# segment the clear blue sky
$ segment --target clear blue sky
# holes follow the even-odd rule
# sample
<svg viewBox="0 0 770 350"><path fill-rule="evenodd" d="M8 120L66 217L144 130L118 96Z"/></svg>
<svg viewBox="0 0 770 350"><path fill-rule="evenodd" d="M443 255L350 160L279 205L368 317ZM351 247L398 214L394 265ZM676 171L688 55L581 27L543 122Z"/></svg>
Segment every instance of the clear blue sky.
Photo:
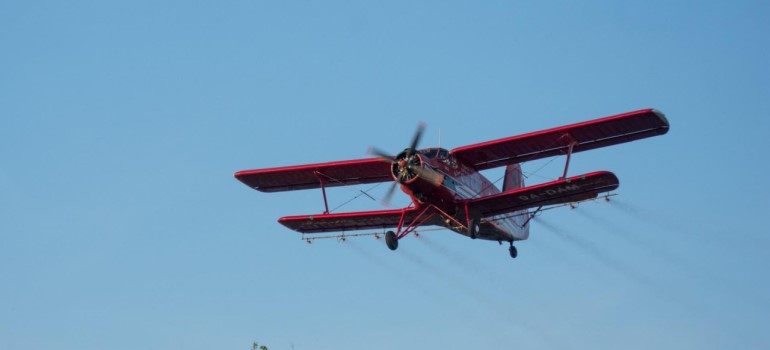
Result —
<svg viewBox="0 0 770 350"><path fill-rule="evenodd" d="M523 2L519 1L6 1L0 9L0 349L249 349L255 340L274 349L504 349L768 349L770 296L767 214L770 192L766 183L770 101L770 5L764 1ZM520 257L512 261L505 247L443 231L405 238L396 253L370 237L347 241L321 240L309 245L275 221L282 215L319 213L324 208L320 191L264 194L249 189L231 177L237 170L361 158L370 144L395 152L406 146L419 120L429 125L422 146L440 145L449 148L648 107L661 109L672 123L668 135L579 154L573 158L571 174L600 170L614 171L622 181L615 201L549 211L532 224L531 239L518 244ZM563 158L523 165L531 184L560 176ZM379 209L381 204L362 197L337 210ZM357 195L356 187L330 192L333 207ZM371 191L381 197L387 185Z"/></svg>

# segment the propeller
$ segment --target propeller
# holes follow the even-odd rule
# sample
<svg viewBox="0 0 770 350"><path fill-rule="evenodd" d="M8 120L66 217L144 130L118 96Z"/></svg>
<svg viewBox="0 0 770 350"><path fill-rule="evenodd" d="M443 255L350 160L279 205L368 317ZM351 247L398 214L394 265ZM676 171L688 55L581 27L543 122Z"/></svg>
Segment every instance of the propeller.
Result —
<svg viewBox="0 0 770 350"><path fill-rule="evenodd" d="M416 149L422 136L425 127L425 123L420 123L411 141L409 147L394 157L383 151L374 147L370 147L368 153L378 156L382 160L391 164L391 170L396 180L388 190L383 200L383 204L388 205L397 185L405 183L416 177L418 177L438 187L443 181L444 176L422 165L422 161L416 153Z"/></svg>

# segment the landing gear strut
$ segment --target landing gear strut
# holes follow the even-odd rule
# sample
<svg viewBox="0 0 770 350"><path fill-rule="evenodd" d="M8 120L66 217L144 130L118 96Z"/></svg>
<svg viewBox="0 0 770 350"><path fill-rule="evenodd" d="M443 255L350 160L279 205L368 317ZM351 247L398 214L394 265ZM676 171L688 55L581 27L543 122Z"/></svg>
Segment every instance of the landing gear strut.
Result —
<svg viewBox="0 0 770 350"><path fill-rule="evenodd" d="M468 227L468 233L471 239L476 239L478 234L480 230L479 220L474 218L470 220Z"/></svg>
<svg viewBox="0 0 770 350"><path fill-rule="evenodd" d="M510 255L512 258L516 258L518 254L517 249L513 244L513 241L510 241L510 247L509 249Z"/></svg>
<svg viewBox="0 0 770 350"><path fill-rule="evenodd" d="M391 250L396 250L398 247L398 239L393 231L387 231L385 234L385 240L387 247Z"/></svg>

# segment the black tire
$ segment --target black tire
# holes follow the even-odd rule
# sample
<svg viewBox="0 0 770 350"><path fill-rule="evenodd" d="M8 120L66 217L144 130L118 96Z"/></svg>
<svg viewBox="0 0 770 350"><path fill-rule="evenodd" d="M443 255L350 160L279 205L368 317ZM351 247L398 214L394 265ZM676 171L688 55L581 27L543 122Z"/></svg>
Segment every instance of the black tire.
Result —
<svg viewBox="0 0 770 350"><path fill-rule="evenodd" d="M393 231L387 231L385 234L385 242L389 249L395 251L398 247L398 239Z"/></svg>
<svg viewBox="0 0 770 350"><path fill-rule="evenodd" d="M478 235L480 228L479 220L475 218L469 221L468 232L470 238L475 239L479 236Z"/></svg>
<svg viewBox="0 0 770 350"><path fill-rule="evenodd" d="M510 254L512 258L516 258L518 254L517 249L515 246L511 245L509 249Z"/></svg>

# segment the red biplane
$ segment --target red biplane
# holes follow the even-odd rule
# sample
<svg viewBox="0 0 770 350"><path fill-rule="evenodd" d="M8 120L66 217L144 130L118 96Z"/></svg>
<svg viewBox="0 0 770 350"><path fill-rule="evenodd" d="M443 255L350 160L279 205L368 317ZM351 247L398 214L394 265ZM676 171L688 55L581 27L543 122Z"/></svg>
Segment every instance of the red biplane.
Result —
<svg viewBox="0 0 770 350"><path fill-rule="evenodd" d="M550 129L471 145L448 150L441 148L416 149L424 127L420 126L409 147L395 156L370 148L373 158L235 172L236 178L251 188L264 192L273 192L321 188L326 210L320 214L280 217L279 223L300 233L314 233L372 229L396 229L385 232L386 245L392 250L397 249L399 240L419 227L429 225L440 226L468 237L510 243L510 255L515 258L518 254L513 242L529 238L529 220L544 207L593 199L620 186L618 179L612 172L602 171L567 177L570 158L573 153L664 134L669 130L669 122L660 111L646 109ZM397 184L410 197L413 203L402 209L339 213L329 213L325 187L395 181L385 197L389 197ZM566 155L564 173L558 180L525 187L520 163L557 155ZM479 172L485 169L506 166L501 190Z"/></svg>

